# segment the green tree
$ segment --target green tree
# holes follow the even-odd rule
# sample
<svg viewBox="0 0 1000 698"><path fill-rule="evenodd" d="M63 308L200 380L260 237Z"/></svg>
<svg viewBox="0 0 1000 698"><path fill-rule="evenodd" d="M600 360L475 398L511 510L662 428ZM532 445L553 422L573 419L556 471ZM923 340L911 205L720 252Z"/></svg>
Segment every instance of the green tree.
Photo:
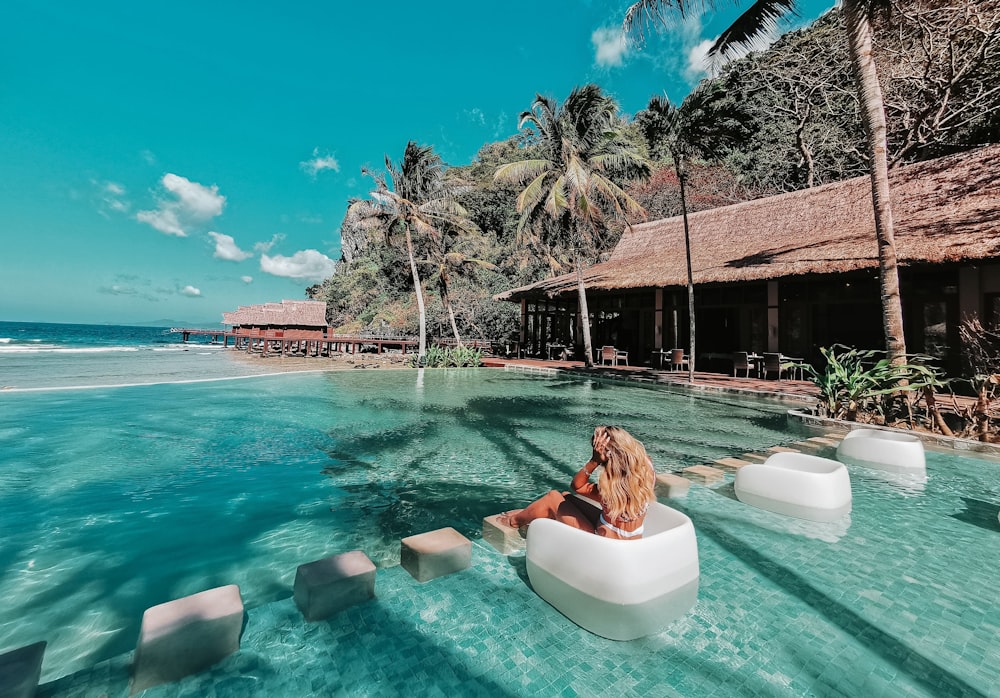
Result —
<svg viewBox="0 0 1000 698"><path fill-rule="evenodd" d="M907 361L894 235L894 223L889 193L886 116L882 92L873 55L872 18L878 11L889 11L890 0L842 0L842 9L853 71L862 109L861 115L871 167L872 196L880 271L882 311L887 354L894 365ZM710 50L710 56L723 57L750 45L774 29L777 20L793 12L798 4L796 0L756 0L730 27L724 30ZM711 0L640 0L629 7L622 22L626 33L639 32L653 20L662 19L666 10L674 11L682 18L695 8L713 8L715 3Z"/></svg>
<svg viewBox="0 0 1000 698"><path fill-rule="evenodd" d="M618 118L618 105L597 86L592 84L575 88L561 106L548 97L537 95L530 110L520 115L519 129L528 126L536 131L537 156L502 165L493 176L497 181L514 183L523 187L517 199L517 210L521 215L517 232L556 266L560 264L552 249L563 243L572 250L572 261L577 277L580 322L585 365L594 364L588 307L583 277L584 256L599 245L607 233L605 221L609 214L631 221L644 216L643 208L616 182L626 177L641 178L648 176L649 164L633 143L622 137L622 126Z"/></svg>
<svg viewBox="0 0 1000 698"><path fill-rule="evenodd" d="M386 173L377 173L363 167L362 173L373 178L377 187L370 194L370 198L353 202L348 212L357 227L364 230L381 230L389 246L405 245L409 265L415 292L419 319L418 361L422 361L426 353L426 311L415 249L416 241L433 247L441 237L440 225L449 225L461 228L469 224L464 218L464 210L454 201L454 192L444 180L442 172L443 162L431 147L418 145L411 140L406 146L402 160L397 166L387 155L385 159Z"/></svg>
<svg viewBox="0 0 1000 698"><path fill-rule="evenodd" d="M672 160L678 182L683 223L686 261L689 326L689 381L693 383L696 360L696 335L695 302L687 195L689 164L692 158L711 156L718 147L738 139L743 133L741 115L727 99L719 84L710 83L689 96L679 108L672 105L666 97L654 96L644 111L635 116L651 152L666 152Z"/></svg>

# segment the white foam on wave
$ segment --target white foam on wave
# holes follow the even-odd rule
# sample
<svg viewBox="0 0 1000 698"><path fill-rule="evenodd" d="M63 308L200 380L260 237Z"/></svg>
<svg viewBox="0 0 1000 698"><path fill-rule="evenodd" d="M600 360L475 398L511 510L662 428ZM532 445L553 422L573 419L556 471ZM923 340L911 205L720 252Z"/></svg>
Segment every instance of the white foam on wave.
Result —
<svg viewBox="0 0 1000 698"><path fill-rule="evenodd" d="M11 342L13 340L10 338L0 338L0 344L6 344Z"/></svg>
<svg viewBox="0 0 1000 698"><path fill-rule="evenodd" d="M136 387L147 386L169 385L203 383L248 379L287 375L296 375L310 373L322 373L331 372L337 369L326 369L314 369L265 373L235 376L217 377L193 379L122 383L98 384L70 386L31 387L23 388L12 386L0 386L0 393L44 392L51 391L68 391Z"/></svg>
<svg viewBox="0 0 1000 698"><path fill-rule="evenodd" d="M38 344L33 346L13 345L8 345L0 347L0 354L9 353L11 354L16 353L26 354L31 353L50 353L73 354L99 353L122 352L135 352L140 351L140 347L134 346L85 347L70 347L48 344Z"/></svg>

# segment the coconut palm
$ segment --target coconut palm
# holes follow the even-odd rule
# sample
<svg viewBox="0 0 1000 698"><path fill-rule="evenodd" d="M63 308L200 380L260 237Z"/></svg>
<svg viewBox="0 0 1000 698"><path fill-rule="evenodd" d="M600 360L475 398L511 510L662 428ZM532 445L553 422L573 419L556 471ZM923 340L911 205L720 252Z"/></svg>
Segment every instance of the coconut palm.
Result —
<svg viewBox="0 0 1000 698"><path fill-rule="evenodd" d="M497 270L497 266L487 261L471 256L462 241L446 233L432 243L431 255L427 261L432 267L442 304L447 312L456 343L461 347L462 344L451 299L451 280L453 275L460 276L466 275L477 269Z"/></svg>
<svg viewBox="0 0 1000 698"><path fill-rule="evenodd" d="M726 101L719 85L710 83L691 94L680 107L676 107L664 96L653 96L645 110L636 115L636 120L649 146L650 152L666 152L671 158L679 184L686 256L689 327L688 368L690 383L694 380L696 349L695 303L690 234L686 193L689 161L696 157L713 157L716 148L734 142L743 132L741 115L732 103Z"/></svg>
<svg viewBox="0 0 1000 698"><path fill-rule="evenodd" d="M873 55L871 18L876 11L890 11L890 0L842 0L841 5L854 75L863 109L861 114L871 166L872 195L879 260L883 322L888 355L894 364L906 362L906 353L894 236L894 225L889 191L885 109ZM796 0L756 0L716 41L708 55L715 57L729 57L740 49L750 47L775 28L777 20L794 12L798 4ZM644 28L654 21L663 20L665 11L673 11L682 18L691 12L714 7L713 0L640 0L629 7L624 17L623 28L626 33L637 33L641 37Z"/></svg>
<svg viewBox="0 0 1000 698"><path fill-rule="evenodd" d="M608 215L620 216L628 223L645 215L641 205L611 178L646 177L649 173L648 161L622 135L617 104L597 86L591 84L575 88L561 106L548 97L537 95L530 110L520 114L519 128L529 127L535 130L540 156L503 165L496 170L494 180L524 186L517 199L517 210L521 215L517 234L547 256L554 271L562 265L554 251L562 244L570 247L577 281L581 330L585 365L594 364L588 307L583 276L583 259L606 239L605 221Z"/></svg>
<svg viewBox="0 0 1000 698"><path fill-rule="evenodd" d="M377 187L370 194L370 199L354 201L347 212L361 229L382 231L389 246L405 244L416 296L419 318L418 362L422 364L426 353L426 314L422 285L418 271L415 241L433 246L441 237L440 226L445 224L461 228L476 227L464 217L464 209L454 201L451 189L442 176L443 163L432 147L418 145L411 140L406 146L403 157L398 166L386 155L385 160L386 174L374 172L366 168L361 169L364 174L373 178Z"/></svg>

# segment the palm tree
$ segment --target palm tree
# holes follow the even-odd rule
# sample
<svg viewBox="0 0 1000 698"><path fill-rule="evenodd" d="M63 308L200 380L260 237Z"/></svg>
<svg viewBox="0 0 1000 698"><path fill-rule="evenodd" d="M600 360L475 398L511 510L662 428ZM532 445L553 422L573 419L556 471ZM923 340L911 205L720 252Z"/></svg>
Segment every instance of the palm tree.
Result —
<svg viewBox="0 0 1000 698"><path fill-rule="evenodd" d="M473 224L463 219L464 210L454 200L450 189L442 175L443 163L432 147L418 145L411 140L406 146L402 161L396 166L388 156L385 157L386 175L362 167L362 173L375 179L376 189L370 193L370 199L354 201L347 212L363 229L383 231L387 245L405 244L416 296L419 318L418 362L422 364L426 353L426 314L422 285L418 271L414 236L419 241L428 241L432 244L441 237L439 226L445 224L466 227Z"/></svg>
<svg viewBox="0 0 1000 698"><path fill-rule="evenodd" d="M494 176L495 181L513 183L524 187L517 199L517 209L521 216L517 233L549 257L553 270L560 265L552 250L562 244L570 246L577 279L579 310L585 365L593 366L593 352L586 292L583 280L583 257L605 239L606 228L604 222L609 213L623 218L627 223L645 215L641 205L611 178L646 177L649 173L649 163L623 136L617 115L619 106L597 86L591 84L574 89L561 107L549 98L537 94L530 110L520 114L519 129L527 125L535 130L541 156L506 164L498 168Z"/></svg>
<svg viewBox="0 0 1000 698"><path fill-rule="evenodd" d="M665 151L670 155L679 184L686 256L689 328L688 366L689 382L694 380L696 350L696 328L694 287L686 187L689 161L695 157L713 156L716 148L735 141L743 132L741 116L731 104L727 104L720 85L712 83L691 94L679 108L672 105L667 97L653 96L645 110L635 116L652 153Z"/></svg>
<svg viewBox="0 0 1000 698"><path fill-rule="evenodd" d="M462 242L454 240L453 236L445 234L438 239L433 241L430 257L427 261L433 268L442 304L447 312L456 343L461 347L462 343L458 329L451 297L451 282L452 274L464 275L477 268L492 270L497 270L496 265L484 260L469 255L467 250L463 250ZM464 221L474 227L471 221Z"/></svg>
<svg viewBox="0 0 1000 698"><path fill-rule="evenodd" d="M871 165L872 197L879 259L882 309L887 355L896 364L905 363L906 353L894 236L894 223L889 191L885 109L873 55L871 18L877 10L889 11L891 0L841 0L841 9L845 23L851 60L859 97L863 107L861 116ZM728 57L739 49L749 47L774 28L778 19L794 12L798 2L794 0L756 0L716 41L708 53L714 57ZM654 20L663 18L664 11L673 10L682 18L696 9L715 7L713 0L640 0L629 7L624 17L623 28L626 33L638 32L641 38L642 28Z"/></svg>

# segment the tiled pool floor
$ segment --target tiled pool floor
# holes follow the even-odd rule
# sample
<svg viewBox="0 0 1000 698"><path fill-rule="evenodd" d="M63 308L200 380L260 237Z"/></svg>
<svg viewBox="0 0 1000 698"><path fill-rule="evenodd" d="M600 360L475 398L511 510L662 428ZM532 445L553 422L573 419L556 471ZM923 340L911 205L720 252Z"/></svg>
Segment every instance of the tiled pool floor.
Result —
<svg viewBox="0 0 1000 698"><path fill-rule="evenodd" d="M504 556L481 540L474 540L472 568L420 585L398 565L378 570L375 600L342 612L327 622L305 623L290 597L249 611L241 650L213 669L175 684L156 687L142 694L151 698L170 696L535 696L1000 696L1000 593L995 585L1000 524L963 520L959 512L942 512L946 529L929 536L922 528L927 512L908 519L906 512L926 508L925 500L853 473L855 512L834 524L813 524L750 508L732 497L732 476L714 487L694 486L685 498L665 502L687 512L696 524L701 564L701 584L696 608L660 635L627 643L608 641L581 630L533 594L527 581L523 554ZM40 697L127 696L128 654L41 686ZM874 551L894 548L899 552L873 562ZM940 550L941 535L955 543L950 549Z"/></svg>

